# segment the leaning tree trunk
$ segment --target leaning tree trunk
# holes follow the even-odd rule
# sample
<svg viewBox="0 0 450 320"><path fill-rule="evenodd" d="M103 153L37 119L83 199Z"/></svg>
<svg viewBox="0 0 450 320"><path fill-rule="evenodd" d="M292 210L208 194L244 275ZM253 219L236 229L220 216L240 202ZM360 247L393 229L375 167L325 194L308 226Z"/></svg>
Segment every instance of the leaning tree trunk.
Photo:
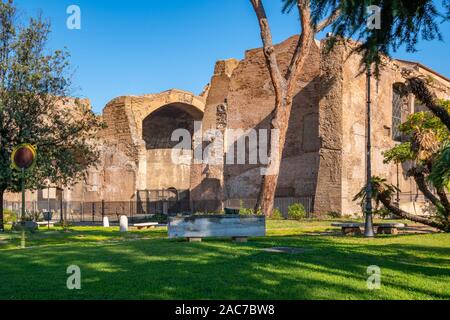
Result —
<svg viewBox="0 0 450 320"><path fill-rule="evenodd" d="M0 232L4 232L4 216L3 212L4 208L3 209L4 201L4 194L5 190L0 189Z"/></svg>
<svg viewBox="0 0 450 320"><path fill-rule="evenodd" d="M446 193L444 189L440 187L438 188L436 188L436 192L440 199L443 207L444 207L445 211L445 215L447 219L450 217L450 203Z"/></svg>
<svg viewBox="0 0 450 320"><path fill-rule="evenodd" d="M450 131L450 115L448 111L437 103L437 99L435 96L427 86L424 80L416 77L410 77L407 82L412 93L437 117L443 122Z"/></svg>
<svg viewBox="0 0 450 320"><path fill-rule="evenodd" d="M441 230L445 232L450 232L450 222L446 223L443 223L432 220L425 217L417 216L418 215L413 215L397 207L392 204L390 198L380 197L380 200L383 205L394 214L400 217L411 221L416 222Z"/></svg>
<svg viewBox="0 0 450 320"><path fill-rule="evenodd" d="M436 188L437 197L430 191L427 185L425 175L420 171L416 171L413 173L413 177L419 189L423 194L425 198L429 200L434 206L439 209L447 220L450 215L450 203L445 192L444 188ZM431 166L430 169L431 171Z"/></svg>
<svg viewBox="0 0 450 320"><path fill-rule="evenodd" d="M420 172L415 172L413 176L416 183L420 191L423 193L424 197L428 199L435 207L439 208L443 208L443 205L439 199L429 190L427 185L426 183L425 176Z"/></svg>

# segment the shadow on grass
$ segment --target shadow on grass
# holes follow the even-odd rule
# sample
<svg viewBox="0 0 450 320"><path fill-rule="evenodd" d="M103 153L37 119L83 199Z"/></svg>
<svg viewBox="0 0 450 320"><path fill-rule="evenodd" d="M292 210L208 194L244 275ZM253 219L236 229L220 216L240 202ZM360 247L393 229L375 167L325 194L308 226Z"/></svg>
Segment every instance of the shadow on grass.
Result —
<svg viewBox="0 0 450 320"><path fill-rule="evenodd" d="M236 244L226 240L212 240L201 243L188 243L164 239L159 239L165 231L151 231L147 239L109 243L86 244L80 247L77 238L73 239L73 235L67 237L68 243L56 248L52 246L26 250L0 251L0 299L26 298L31 299L390 299L428 299L432 298L450 299L450 289L447 284L450 280L450 248L422 242L420 236L408 236L377 240L372 242L361 239L338 237L296 236L275 236L264 238L257 238L246 244ZM82 273L82 291L69 291L66 287L66 268L72 264L80 266ZM367 290L367 268L371 265L378 265L382 271L382 289L374 291ZM273 246L290 246L305 249L301 254L267 253L260 249ZM86 236L101 236L105 232L85 231Z"/></svg>
<svg viewBox="0 0 450 320"><path fill-rule="evenodd" d="M163 228L149 231L136 231L124 233L119 232L119 228L110 228L105 230L104 228L82 230L72 229L63 230L59 228L60 229L55 229L45 230L41 229L35 232L30 233L30 232L25 233L26 248L39 246L39 247L51 245L66 245L69 243L75 243L84 244L92 242L109 242L142 239L154 239L166 237L167 233L166 229ZM15 249L20 247L22 234L19 232L8 231L8 232L1 234L0 252L3 249Z"/></svg>

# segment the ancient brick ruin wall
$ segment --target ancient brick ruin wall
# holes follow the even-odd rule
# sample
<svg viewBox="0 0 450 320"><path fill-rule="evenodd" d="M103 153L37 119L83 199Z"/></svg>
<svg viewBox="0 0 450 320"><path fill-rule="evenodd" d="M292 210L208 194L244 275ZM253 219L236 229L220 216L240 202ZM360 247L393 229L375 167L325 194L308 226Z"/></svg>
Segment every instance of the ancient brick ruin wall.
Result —
<svg viewBox="0 0 450 320"><path fill-rule="evenodd" d="M367 120L366 108L367 104L367 82L365 72L361 73L360 56L350 54L351 47L340 47L344 54L342 62L343 67L342 72L343 89L342 94L342 158L341 173L342 189L341 212L348 214L360 214L361 210L360 206L352 200L366 182L366 160L365 155L367 130L366 126ZM383 153L395 146L398 142L393 141L393 105L394 85L404 83L405 79L402 75L402 70L408 66L395 60L385 59L380 71L379 79L372 77L371 95L372 105L371 119L372 131L372 174L386 178L390 183L397 184L397 164L385 164ZM412 178L407 177L408 165L399 165L399 187L403 193L417 194L417 188ZM440 98L448 97L450 92L449 83L435 74L428 74L422 70L417 70L421 74L435 78L439 85L435 85L433 89ZM403 105L401 113L402 122L406 121L408 115L415 112L415 97L411 94L406 94L403 99ZM405 208L410 205L406 202Z"/></svg>
<svg viewBox="0 0 450 320"><path fill-rule="evenodd" d="M330 52L325 52L325 40L312 51L299 80L299 92L295 99L281 170L277 196L314 196L314 212L339 212L347 214L360 214L361 208L352 199L366 181L365 155L366 139L366 75L360 72L360 55L349 55L350 47L339 44ZM245 57L230 74L216 72L212 80L203 123L204 128L214 128L217 124L216 114L217 108L226 98L227 104L227 129L268 128L268 115L274 107L274 94L261 48L247 51ZM396 183L397 169L393 164L384 164L382 153L395 146L392 136L393 84L404 82L401 72L405 65L399 62L386 59L379 78L372 81L372 155L373 174L385 177L392 183ZM256 198L261 178L258 165L224 165L222 183L221 176L222 167L200 166L191 179L195 184L193 190L193 200L210 199ZM296 43L296 36L276 46L280 64L285 69ZM416 191L414 183L405 174L408 167L400 168L400 186L403 192ZM435 91L441 97L449 97L448 83L437 76ZM402 122L414 109L414 99L411 95L406 98L402 113ZM434 73L421 69L423 75L436 77Z"/></svg>
<svg viewBox="0 0 450 320"><path fill-rule="evenodd" d="M341 212L348 214L361 213L361 208L352 199L366 183L366 156L367 89L366 73L361 73L360 62L360 56L354 55L348 56L350 50L345 50L343 65L343 97L342 101L343 119L343 126L342 137L343 141L342 158L342 203ZM387 64L381 71L379 80L372 79L371 93L372 103L371 121L372 129L372 174L385 177L392 182L396 181L396 175L395 166L391 164L384 164L383 153L393 147L395 143L392 138L392 118L393 84L397 82L403 82L400 73L395 70L392 65ZM406 181L402 181L402 187L405 187Z"/></svg>
<svg viewBox="0 0 450 320"><path fill-rule="evenodd" d="M192 210L216 211L223 209L217 204L226 199L256 198L261 180L260 165L215 165L193 164L180 167L171 162L171 150L166 147L149 148L152 132L146 134L146 123L152 125L148 118L168 106L178 108L198 120L202 119L204 134L210 129L265 129L269 127L268 118L274 106L274 93L261 48L246 51L245 59L238 61L233 59L217 62L209 89L204 95L196 96L186 91L170 90L159 94L120 97L113 100L105 107L102 116L108 127L99 134L101 154L97 168L90 168L87 183L81 183L64 192L64 199L74 201L129 201L134 198L137 190L175 188L181 189L190 188L191 200L206 203L206 207ZM280 174L277 197L314 197L314 212L333 211L352 214L362 211L351 199L365 183L366 95L366 76L360 73L360 56L348 56L349 48L339 44L330 52L323 51L324 41L315 45L302 71L297 84L298 93L295 97ZM372 86L373 174L385 177L394 184L396 179L396 166L383 164L382 153L396 144L392 139L392 112L393 84L404 81L401 75L402 68L409 67L436 80L431 84L438 97L450 99L450 82L418 65L387 60L377 82L374 78ZM298 38L292 37L276 46L279 61L283 72L287 68ZM401 170L400 186L403 192L415 191L415 185L404 174L408 168L404 166ZM404 108L405 115L414 110L414 98L409 96ZM157 130L164 121L170 121L170 115L163 115L151 130ZM212 141L200 143L204 149ZM182 119L178 119L176 123L184 126Z"/></svg>
<svg viewBox="0 0 450 320"><path fill-rule="evenodd" d="M311 53L299 78L297 86L299 92L295 97L280 174L277 196L285 197L294 196L313 196L315 192L319 157L318 152L320 146L318 136L318 107L320 84L319 72L320 62L320 54L318 46L314 46ZM245 57L234 71L231 80L227 98L228 104L228 129L269 129L269 115L274 107L274 93L261 48L247 51ZM225 165L225 194L227 198L256 198L261 180L260 165ZM298 39L297 37L292 37L275 47L280 65L283 72L286 70Z"/></svg>
<svg viewBox="0 0 450 320"><path fill-rule="evenodd" d="M343 121L342 98L344 83L342 78L343 68L343 48L337 45L330 53L323 50L325 46L323 42L321 44L322 52L320 68L320 94L321 98L319 104L319 137L320 141L319 162L319 167L314 202L314 212L341 212L342 184L342 177L341 173L342 163L342 139Z"/></svg>
<svg viewBox="0 0 450 320"><path fill-rule="evenodd" d="M206 135L207 131L212 129L221 131L223 133L228 124L228 117L229 113L227 100L231 76L238 65L239 61L234 59L223 61L218 61L215 66L214 73L210 84L205 106L205 110L202 123L202 134ZM193 201L194 211L221 211L221 201L225 199L224 190L224 165L193 164L191 167L191 198ZM201 143L202 147L206 147L209 143Z"/></svg>
<svg viewBox="0 0 450 320"><path fill-rule="evenodd" d="M146 121L152 115L168 106L173 106L193 115L197 120L201 120L204 107L204 97L196 96L188 92L177 90L170 90L159 94L140 96L133 96L119 97L108 103L103 112L103 119L107 126L99 135L101 154L97 168L90 168L87 182L78 184L66 192L65 199L73 201L129 201L135 198L136 190L159 189L166 189L172 187L179 189L190 189L190 166L176 165L171 162L171 149L163 146L159 148L149 146L145 139L146 126L152 125L153 121ZM158 123L154 123L154 130L158 130ZM171 132L168 132L167 140L171 138Z"/></svg>

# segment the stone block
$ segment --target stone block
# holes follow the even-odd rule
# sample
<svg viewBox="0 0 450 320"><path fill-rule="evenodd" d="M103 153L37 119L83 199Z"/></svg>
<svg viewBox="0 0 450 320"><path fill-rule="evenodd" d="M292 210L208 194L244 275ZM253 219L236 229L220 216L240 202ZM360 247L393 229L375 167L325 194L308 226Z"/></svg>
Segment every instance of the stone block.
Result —
<svg viewBox="0 0 450 320"><path fill-rule="evenodd" d="M169 224L168 228L169 234L169 238L195 238L218 237L226 237L236 239L241 238L265 236L265 216L251 216L229 215L206 215L204 216L174 217L169 219Z"/></svg>
<svg viewBox="0 0 450 320"><path fill-rule="evenodd" d="M105 216L104 218L103 216L103 227L107 227L106 228L110 227L109 220L109 218Z"/></svg>
<svg viewBox="0 0 450 320"><path fill-rule="evenodd" d="M128 222L128 217L124 215L120 217L120 232L127 232L129 227Z"/></svg>

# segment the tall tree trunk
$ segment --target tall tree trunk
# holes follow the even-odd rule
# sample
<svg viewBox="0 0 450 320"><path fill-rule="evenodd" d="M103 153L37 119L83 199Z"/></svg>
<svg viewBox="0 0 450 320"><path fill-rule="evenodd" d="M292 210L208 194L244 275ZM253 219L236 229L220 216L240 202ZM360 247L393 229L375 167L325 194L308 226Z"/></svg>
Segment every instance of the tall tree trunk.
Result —
<svg viewBox="0 0 450 320"><path fill-rule="evenodd" d="M270 168L270 174L263 175L257 202L255 206L255 211L262 209L264 215L269 216L272 214L284 146L289 123L295 89L297 89L297 81L299 73L305 62L313 42L315 33L312 26L310 7L308 0L298 0L297 6L298 6L302 29L298 42L290 63L284 76L282 74L279 67L270 29L264 7L261 0L250 0L253 6L258 19L266 64L274 87L275 95L275 106L270 119L270 123L271 129L278 130L279 137L277 145L277 153L274 157L271 153L272 147L269 148L269 163L267 167ZM320 26L325 29L325 24ZM268 140L273 143L272 139Z"/></svg>
<svg viewBox="0 0 450 320"><path fill-rule="evenodd" d="M264 215L269 216L273 213L276 191L282 159L288 127L290 115L292 107L292 100L286 102L284 107L275 108L275 114L272 119L271 123L270 138L271 143L269 149L269 163L266 169L269 171L263 176L259 194L255 208L255 213L261 208ZM278 130L278 141L273 141L272 142L273 134L272 130ZM275 155L271 153L273 142L277 143Z"/></svg>
<svg viewBox="0 0 450 320"><path fill-rule="evenodd" d="M4 216L3 212L4 208L3 209L4 201L4 194L5 190L4 189L0 189L0 232L4 232Z"/></svg>

